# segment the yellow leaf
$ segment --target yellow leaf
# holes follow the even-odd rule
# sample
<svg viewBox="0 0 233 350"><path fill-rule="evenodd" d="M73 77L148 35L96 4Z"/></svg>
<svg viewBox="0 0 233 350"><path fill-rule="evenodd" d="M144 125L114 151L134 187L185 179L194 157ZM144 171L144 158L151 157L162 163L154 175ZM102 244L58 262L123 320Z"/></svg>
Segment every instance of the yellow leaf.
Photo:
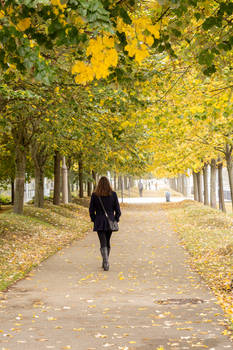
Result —
<svg viewBox="0 0 233 350"><path fill-rule="evenodd" d="M57 319L53 317L52 317L48 317L47 320L49 321L53 321Z"/></svg>
<svg viewBox="0 0 233 350"><path fill-rule="evenodd" d="M29 18L24 18L24 19L19 22L18 21L17 28L18 30L23 31L27 30L30 27L31 23L31 19Z"/></svg>

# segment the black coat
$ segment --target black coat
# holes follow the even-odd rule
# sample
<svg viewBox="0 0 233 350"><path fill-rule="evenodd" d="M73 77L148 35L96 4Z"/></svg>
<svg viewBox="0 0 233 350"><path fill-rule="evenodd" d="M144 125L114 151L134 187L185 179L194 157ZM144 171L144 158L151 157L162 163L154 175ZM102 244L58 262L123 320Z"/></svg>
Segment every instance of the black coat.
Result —
<svg viewBox="0 0 233 350"><path fill-rule="evenodd" d="M93 231L108 231L109 229L109 225L98 197L93 193L91 197L89 212L92 222L94 222L94 227ZM106 196L101 196L102 201L106 211L110 219L113 220L115 219L118 222L121 215L121 212L116 192L112 191L112 195Z"/></svg>

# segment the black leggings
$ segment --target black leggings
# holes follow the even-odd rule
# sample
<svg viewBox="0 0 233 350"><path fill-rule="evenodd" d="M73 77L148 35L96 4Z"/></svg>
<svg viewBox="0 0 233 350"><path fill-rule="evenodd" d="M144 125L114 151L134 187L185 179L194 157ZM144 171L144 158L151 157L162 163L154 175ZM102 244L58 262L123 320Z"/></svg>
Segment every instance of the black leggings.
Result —
<svg viewBox="0 0 233 350"><path fill-rule="evenodd" d="M107 247L110 248L110 240L112 233L112 231L97 231L100 243L101 248Z"/></svg>

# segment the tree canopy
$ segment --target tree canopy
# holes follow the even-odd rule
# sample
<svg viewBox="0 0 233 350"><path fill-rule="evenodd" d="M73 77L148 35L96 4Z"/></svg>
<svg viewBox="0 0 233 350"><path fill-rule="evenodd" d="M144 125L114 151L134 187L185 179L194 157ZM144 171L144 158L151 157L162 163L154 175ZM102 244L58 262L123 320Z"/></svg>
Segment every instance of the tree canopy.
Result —
<svg viewBox="0 0 233 350"><path fill-rule="evenodd" d="M2 180L20 179L28 166L40 167L52 174L52 157L56 151L70 159L71 168L77 169L78 160L82 159L86 173L96 172L103 173L110 169L116 173L139 175L152 170L158 176L172 176L192 170L198 171L207 163L220 156L225 160L231 180L233 176L232 153L233 146L232 125L232 46L233 42L232 23L233 4L229 0L170 0L151 1L121 0L117 1L105 0L8 0L0 2L0 103L1 107L0 126L2 132L0 137ZM11 164L9 173L4 163ZM16 162L16 172L14 168L14 158ZM28 174L35 172L28 170Z"/></svg>

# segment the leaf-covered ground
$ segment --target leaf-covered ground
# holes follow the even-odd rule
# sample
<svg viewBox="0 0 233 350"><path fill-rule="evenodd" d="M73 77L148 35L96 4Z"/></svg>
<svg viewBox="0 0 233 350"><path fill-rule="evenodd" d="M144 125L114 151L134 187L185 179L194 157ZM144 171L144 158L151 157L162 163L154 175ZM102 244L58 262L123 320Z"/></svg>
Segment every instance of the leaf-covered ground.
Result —
<svg viewBox="0 0 233 350"><path fill-rule="evenodd" d="M6 211L0 214L0 290L3 290L15 281L21 278L31 270L35 266L45 259L76 239L82 238L90 227L90 222L87 209L75 204L55 206L46 202L45 209L40 209L30 205L26 205L24 211L24 216L17 215L10 211Z"/></svg>
<svg viewBox="0 0 233 350"><path fill-rule="evenodd" d="M208 207L196 202L190 201L185 201L181 203L176 203L163 206L168 212L171 219L174 225L173 229L178 233L184 247L189 251L191 258L190 258L192 266L201 274L205 281L215 293L220 304L231 321L230 327L233 331L233 241L233 218L217 210Z"/></svg>
<svg viewBox="0 0 233 350"><path fill-rule="evenodd" d="M153 350L209 349L232 349L232 343L229 338L224 315L216 300L198 274L191 269L187 261L188 255L180 245L180 241L169 222L166 210L161 210L161 204L129 204L122 206L122 216L120 220L120 230L113 234L111 242L110 267L109 271L103 271L98 237L95 232L87 235L45 261L24 279L15 284L5 292L0 294L0 347L11 350L17 350L22 348L43 350L48 349L98 350L106 348L114 350L126 350L147 349ZM170 203L165 207L173 209L174 204Z"/></svg>

